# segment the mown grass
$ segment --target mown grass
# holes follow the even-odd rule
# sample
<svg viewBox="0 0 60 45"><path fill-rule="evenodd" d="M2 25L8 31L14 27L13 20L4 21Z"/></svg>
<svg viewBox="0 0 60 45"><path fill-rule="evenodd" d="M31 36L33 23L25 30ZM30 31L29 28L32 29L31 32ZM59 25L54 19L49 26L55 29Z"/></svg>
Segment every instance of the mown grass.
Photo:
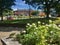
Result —
<svg viewBox="0 0 60 45"><path fill-rule="evenodd" d="M27 19L15 20L5 20L1 22L0 20L1 25L2 24L5 23L10 24L14 24L18 23L21 24L32 23L37 23L35 22L39 21L43 22L48 23L48 20L52 20L53 21L57 20L57 18L29 18L31 19Z"/></svg>
<svg viewBox="0 0 60 45"><path fill-rule="evenodd" d="M23 25L23 26L27 24L28 23L38 23L36 22L41 21L43 23L49 23L49 20L52 20L54 23L59 24L60 24L60 17L58 18L33 18L27 19L15 20L8 20L0 21L0 25L10 25L8 24L13 25Z"/></svg>
<svg viewBox="0 0 60 45"><path fill-rule="evenodd" d="M57 17L57 20L53 21L55 24L60 24L60 17Z"/></svg>

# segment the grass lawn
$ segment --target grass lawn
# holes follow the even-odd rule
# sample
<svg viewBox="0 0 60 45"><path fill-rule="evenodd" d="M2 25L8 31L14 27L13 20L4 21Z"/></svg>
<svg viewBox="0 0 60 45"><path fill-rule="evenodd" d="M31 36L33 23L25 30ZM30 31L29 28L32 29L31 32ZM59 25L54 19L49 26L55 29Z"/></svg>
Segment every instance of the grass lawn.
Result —
<svg viewBox="0 0 60 45"><path fill-rule="evenodd" d="M7 25L11 24L10 25L12 24L13 26L13 24L18 25L26 25L28 23L37 23L39 21L41 21L43 24L43 22L46 23L50 22L47 20L52 20L54 23L59 24L60 22L60 17L56 18L35 18L27 19L15 20L5 20L1 22L0 20L0 25L5 25L3 24Z"/></svg>
<svg viewBox="0 0 60 45"><path fill-rule="evenodd" d="M60 24L60 17L58 17L57 20L54 21L55 24Z"/></svg>

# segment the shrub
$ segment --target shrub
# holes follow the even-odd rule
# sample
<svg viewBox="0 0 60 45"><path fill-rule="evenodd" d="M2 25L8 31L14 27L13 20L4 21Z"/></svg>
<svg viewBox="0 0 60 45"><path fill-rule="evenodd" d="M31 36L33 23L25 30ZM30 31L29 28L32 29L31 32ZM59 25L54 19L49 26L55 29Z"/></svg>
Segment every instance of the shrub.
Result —
<svg viewBox="0 0 60 45"><path fill-rule="evenodd" d="M42 23L44 25L41 25L41 21L40 23L39 21L37 25L34 23L30 24L28 23L26 27L26 33L22 34L20 34L16 37L19 37L17 38L20 43L22 43L22 45L50 45L55 44L60 45L60 28L56 25L50 20L49 19L49 24L46 24Z"/></svg>

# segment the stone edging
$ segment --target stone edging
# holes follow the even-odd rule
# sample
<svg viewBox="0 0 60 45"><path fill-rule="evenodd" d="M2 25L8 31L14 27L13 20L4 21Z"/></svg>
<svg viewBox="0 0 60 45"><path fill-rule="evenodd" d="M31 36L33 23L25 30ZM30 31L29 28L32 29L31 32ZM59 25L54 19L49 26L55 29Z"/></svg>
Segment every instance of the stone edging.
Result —
<svg viewBox="0 0 60 45"><path fill-rule="evenodd" d="M17 42L19 41L13 41L10 39L7 40L6 38L7 37L1 39L1 40L3 44L4 45L22 45Z"/></svg>

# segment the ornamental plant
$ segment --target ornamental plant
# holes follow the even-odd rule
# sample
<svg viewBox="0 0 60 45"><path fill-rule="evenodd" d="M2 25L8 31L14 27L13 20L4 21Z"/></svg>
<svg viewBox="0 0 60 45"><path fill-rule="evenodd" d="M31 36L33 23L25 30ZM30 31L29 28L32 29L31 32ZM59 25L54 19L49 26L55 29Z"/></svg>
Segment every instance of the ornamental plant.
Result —
<svg viewBox="0 0 60 45"><path fill-rule="evenodd" d="M16 39L23 45L51 45L55 44L60 45L60 28L50 20L49 19L49 24L47 24L41 23L43 24L42 26L40 21L39 23L39 20L37 24L34 23L30 24L28 23L26 27L26 30L24 32L26 33L22 33L22 32L16 36L17 38Z"/></svg>

